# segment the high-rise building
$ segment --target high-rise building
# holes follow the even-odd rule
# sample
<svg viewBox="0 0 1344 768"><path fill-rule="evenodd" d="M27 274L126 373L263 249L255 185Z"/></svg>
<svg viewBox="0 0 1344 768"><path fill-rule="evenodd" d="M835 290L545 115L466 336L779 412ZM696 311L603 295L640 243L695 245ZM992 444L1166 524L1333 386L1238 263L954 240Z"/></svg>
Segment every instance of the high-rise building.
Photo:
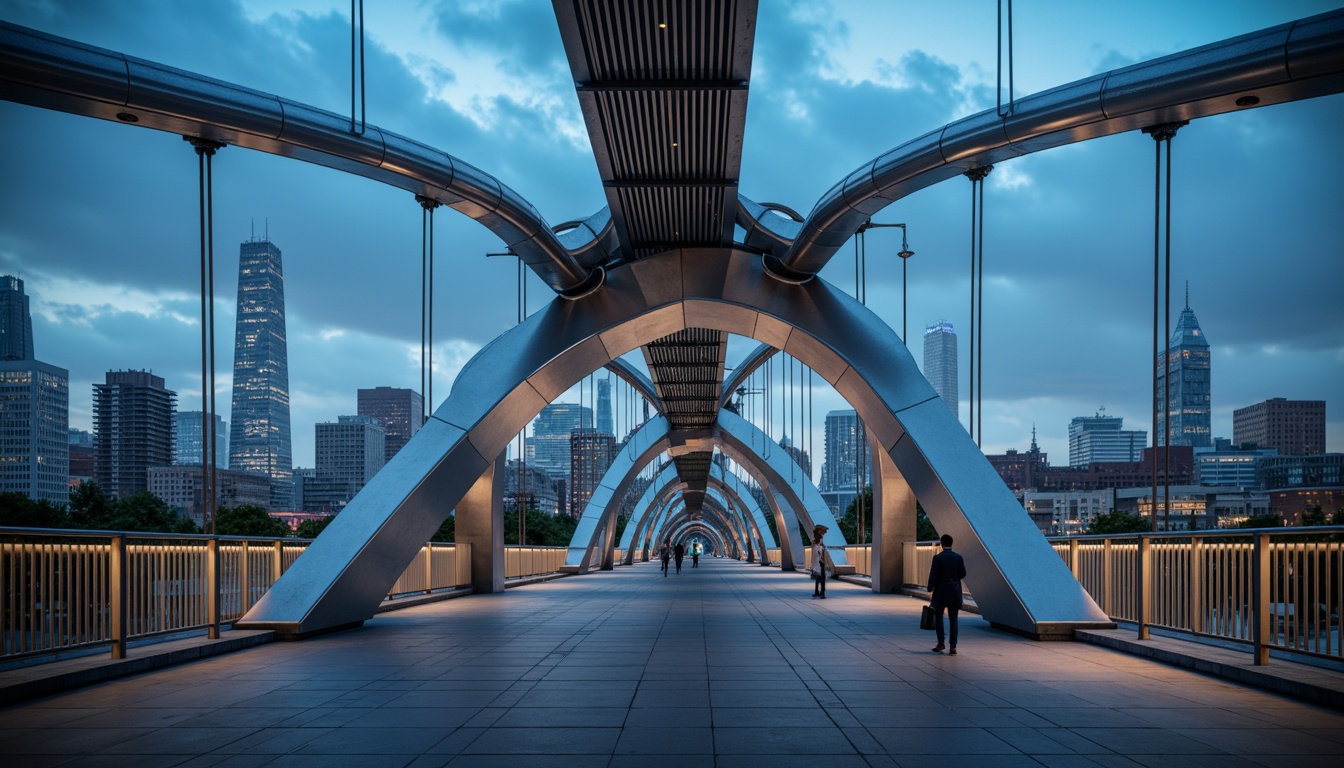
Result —
<svg viewBox="0 0 1344 768"><path fill-rule="evenodd" d="M189 465L149 467L148 472L147 487L150 492L167 503L177 514L191 520L198 525L204 525L204 472L201 464ZM217 505L232 507L245 504L264 507L269 504L270 484L268 478L258 475L221 469L215 473Z"/></svg>
<svg viewBox="0 0 1344 768"><path fill-rule="evenodd" d="M1255 488L1257 483L1256 471L1258 462L1262 459L1278 456L1278 451L1273 448L1253 448L1233 447L1230 442L1220 438L1215 441L1215 447L1194 449L1196 484L1207 486Z"/></svg>
<svg viewBox="0 0 1344 768"><path fill-rule="evenodd" d="M1095 463L1138 462L1147 443L1147 435L1145 431L1122 430L1123 418L1098 414L1091 417L1075 417L1069 424L1069 466L1074 467L1086 467Z"/></svg>
<svg viewBox="0 0 1344 768"><path fill-rule="evenodd" d="M385 450L385 460L389 461L422 426L423 410L423 400L420 394L410 389L381 386L371 389L359 389L357 395L357 415L373 417L383 424L386 433Z"/></svg>
<svg viewBox="0 0 1344 768"><path fill-rule="evenodd" d="M573 431L570 436L571 446L570 464L572 470L570 488L570 512L573 516L582 514L584 508L601 481L611 463L615 450L615 437L591 428L581 428Z"/></svg>
<svg viewBox="0 0 1344 768"><path fill-rule="evenodd" d="M924 334L923 369L926 377L940 397L947 405L954 416L958 415L958 356L957 339L953 324L945 319L927 326Z"/></svg>
<svg viewBox="0 0 1344 768"><path fill-rule="evenodd" d="M17 277L6 275L0 277L0 361L30 361L35 359L29 297L26 294L23 281Z"/></svg>
<svg viewBox="0 0 1344 768"><path fill-rule="evenodd" d="M68 373L65 369L35 360L29 302L22 280L12 276L0 276L0 492L22 493L36 500L44 500L63 505L68 502L69 478L68 408L69 404Z"/></svg>
<svg viewBox="0 0 1344 768"><path fill-rule="evenodd" d="M853 409L831 411L827 413L824 423L824 450L819 489L826 504L836 515L841 515L858 494L870 481L868 446L863 440L866 430Z"/></svg>
<svg viewBox="0 0 1344 768"><path fill-rule="evenodd" d="M304 501L311 511L328 511L344 507L385 464L385 429L379 421L371 417L355 415L339 417L337 422L319 423L315 425L315 476L311 482L305 482Z"/></svg>
<svg viewBox="0 0 1344 768"><path fill-rule="evenodd" d="M611 397L611 382L609 378L602 378L597 381L597 392L596 405L597 409L596 420L597 431L613 435L615 434L614 419Z"/></svg>
<svg viewBox="0 0 1344 768"><path fill-rule="evenodd" d="M533 435L527 440L528 464L556 476L568 477L571 471L570 456L570 434L579 429L591 429L593 425L593 413L591 408L571 403L552 403L544 407L533 423Z"/></svg>
<svg viewBox="0 0 1344 768"><path fill-rule="evenodd" d="M70 427L68 444L69 454L69 484L72 489L84 481L94 482L96 462L96 451L92 433L88 431Z"/></svg>
<svg viewBox="0 0 1344 768"><path fill-rule="evenodd" d="M1162 358L1158 358L1158 392L1159 404L1167 387L1167 366L1171 369L1167 405L1158 409L1157 433L1154 437L1154 445L1165 445L1168 432L1166 415L1170 414L1170 444L1203 447L1212 446L1210 383L1211 376L1210 347L1189 304L1187 289L1186 305L1169 340L1166 364Z"/></svg>
<svg viewBox="0 0 1344 768"><path fill-rule="evenodd" d="M94 435L97 460L94 479L112 498L122 498L148 489L148 468L172 465L174 415L176 392L167 389L163 378L146 371L107 371L104 384L94 384Z"/></svg>
<svg viewBox="0 0 1344 768"><path fill-rule="evenodd" d="M229 464L230 469L267 475L272 483L271 510L287 510L292 504L292 453L283 270L280 250L267 239L254 239L241 243L240 252Z"/></svg>
<svg viewBox="0 0 1344 768"><path fill-rule="evenodd" d="M30 498L63 505L70 499L70 372L39 361L32 347L32 318L22 280L8 275L0 278L0 492L7 494L25 494Z"/></svg>
<svg viewBox="0 0 1344 768"><path fill-rule="evenodd" d="M209 451L209 442L203 438L203 411L178 411L174 416L173 465L203 465L207 463L206 455ZM221 416L216 413L214 429L216 445L215 450L215 463L218 468L228 468L228 437L227 424Z"/></svg>
<svg viewBox="0 0 1344 768"><path fill-rule="evenodd" d="M1253 444L1260 448L1275 448L1280 455L1289 456L1319 455L1326 452L1326 401L1304 401L1274 398L1233 411L1233 443L1243 446Z"/></svg>

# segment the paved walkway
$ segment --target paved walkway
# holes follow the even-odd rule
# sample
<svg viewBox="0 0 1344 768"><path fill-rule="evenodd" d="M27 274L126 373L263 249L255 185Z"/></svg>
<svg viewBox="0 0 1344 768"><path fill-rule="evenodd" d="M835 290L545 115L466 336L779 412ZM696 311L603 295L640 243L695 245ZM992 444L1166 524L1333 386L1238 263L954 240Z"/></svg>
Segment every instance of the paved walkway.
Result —
<svg viewBox="0 0 1344 768"><path fill-rule="evenodd" d="M664 578L652 564L381 614L360 629L295 643L271 644L0 710L0 763L9 768L32 765L223 766L807 766L1161 766L1344 765L1344 714L1082 643L1037 643L992 630L978 617L964 619L958 657L931 654L931 634L916 629L919 602L833 581L827 601L812 600L805 576L704 557L700 568Z"/></svg>

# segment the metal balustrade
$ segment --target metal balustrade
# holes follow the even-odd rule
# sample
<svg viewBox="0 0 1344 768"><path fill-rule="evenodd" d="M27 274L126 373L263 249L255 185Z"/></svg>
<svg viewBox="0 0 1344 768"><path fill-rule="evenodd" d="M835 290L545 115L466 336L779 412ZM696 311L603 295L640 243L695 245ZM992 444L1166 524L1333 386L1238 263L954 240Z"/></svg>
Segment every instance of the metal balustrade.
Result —
<svg viewBox="0 0 1344 768"><path fill-rule="evenodd" d="M214 638L221 627L241 618L306 549L310 540L98 531L0 528L0 661L110 644L113 658L125 658L127 641L205 629ZM470 585L470 544L430 543L421 549L390 590L388 599ZM505 547L506 579L556 573L566 557L564 547Z"/></svg>
<svg viewBox="0 0 1344 768"><path fill-rule="evenodd" d="M1342 660L1341 617L1344 613L1344 526L1050 537L1049 542L1091 596L1113 620L1136 623L1140 640L1155 628L1249 645L1257 665L1267 664L1271 648ZM905 542L904 582L923 586L938 542Z"/></svg>

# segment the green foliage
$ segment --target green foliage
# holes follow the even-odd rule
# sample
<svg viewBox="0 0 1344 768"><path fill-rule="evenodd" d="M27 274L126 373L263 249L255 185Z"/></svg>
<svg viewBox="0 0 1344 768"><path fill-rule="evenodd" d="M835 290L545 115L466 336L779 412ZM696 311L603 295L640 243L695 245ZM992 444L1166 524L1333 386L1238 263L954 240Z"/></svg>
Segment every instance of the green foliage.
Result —
<svg viewBox="0 0 1344 768"><path fill-rule="evenodd" d="M616 522L615 540L619 542L623 535L626 527L630 519L625 515L618 515Z"/></svg>
<svg viewBox="0 0 1344 768"><path fill-rule="evenodd" d="M578 518L566 515L549 515L534 509L528 509L526 515L525 545L534 546L568 546L572 538L578 522ZM505 545L518 545L518 518L516 512L510 511L505 514L504 525Z"/></svg>
<svg viewBox="0 0 1344 768"><path fill-rule="evenodd" d="M109 530L116 530L144 532L199 533L199 527L192 521L180 516L164 501L148 491L142 491L117 501L112 508L113 516Z"/></svg>
<svg viewBox="0 0 1344 768"><path fill-rule="evenodd" d="M1151 524L1145 517L1114 509L1096 517L1088 526L1087 533L1092 534L1117 534L1147 532L1151 530Z"/></svg>
<svg viewBox="0 0 1344 768"><path fill-rule="evenodd" d="M1274 514L1262 514L1249 517L1239 522L1235 526L1236 528L1247 529L1270 528L1282 527L1284 523L1283 519Z"/></svg>
<svg viewBox="0 0 1344 768"><path fill-rule="evenodd" d="M0 497L0 526L44 528L68 528L68 517L65 509L46 500L36 501L21 493L2 493Z"/></svg>
<svg viewBox="0 0 1344 768"><path fill-rule="evenodd" d="M251 536L260 537L289 537L290 528L281 520L271 517L264 508L256 505L243 504L233 507L222 507L218 509L215 521L215 533L219 535Z"/></svg>
<svg viewBox="0 0 1344 768"><path fill-rule="evenodd" d="M335 515L319 519L311 519L302 521L294 533L295 537L309 539L315 538L335 519Z"/></svg>
<svg viewBox="0 0 1344 768"><path fill-rule="evenodd" d="M1313 508L1302 513L1300 525L1305 526L1344 525L1344 509L1339 509L1330 514L1325 513L1319 504Z"/></svg>
<svg viewBox="0 0 1344 768"><path fill-rule="evenodd" d="M114 502L108 498L99 485L89 481L84 481L70 493L69 515L71 527L89 529L109 529L115 516L113 508Z"/></svg>
<svg viewBox="0 0 1344 768"><path fill-rule="evenodd" d="M844 515L838 523L846 542L854 544L857 540L857 499L849 504ZM916 527L915 536L917 541L928 541L937 539L939 535L925 513L921 505L916 501ZM864 511L864 543L872 543L872 512L873 496L872 487L867 487L863 495Z"/></svg>
<svg viewBox="0 0 1344 768"><path fill-rule="evenodd" d="M431 538L431 541L445 543L455 542L455 516L450 514Z"/></svg>

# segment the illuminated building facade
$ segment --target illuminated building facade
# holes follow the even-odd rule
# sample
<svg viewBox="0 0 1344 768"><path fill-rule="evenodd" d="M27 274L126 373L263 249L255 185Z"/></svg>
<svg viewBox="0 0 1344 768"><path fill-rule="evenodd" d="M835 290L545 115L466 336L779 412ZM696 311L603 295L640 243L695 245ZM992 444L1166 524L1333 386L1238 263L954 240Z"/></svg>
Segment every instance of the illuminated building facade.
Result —
<svg viewBox="0 0 1344 768"><path fill-rule="evenodd" d="M1210 347L1189 304L1187 294L1187 302L1171 335L1167 352L1170 371L1169 390L1167 380L1167 366L1158 358L1158 396L1160 405L1164 392L1168 393L1166 406L1158 409L1157 433L1154 437L1154 445L1165 445L1168 433L1167 420L1170 415L1170 444L1174 446L1208 447L1212 445L1210 384L1211 372Z"/></svg>

